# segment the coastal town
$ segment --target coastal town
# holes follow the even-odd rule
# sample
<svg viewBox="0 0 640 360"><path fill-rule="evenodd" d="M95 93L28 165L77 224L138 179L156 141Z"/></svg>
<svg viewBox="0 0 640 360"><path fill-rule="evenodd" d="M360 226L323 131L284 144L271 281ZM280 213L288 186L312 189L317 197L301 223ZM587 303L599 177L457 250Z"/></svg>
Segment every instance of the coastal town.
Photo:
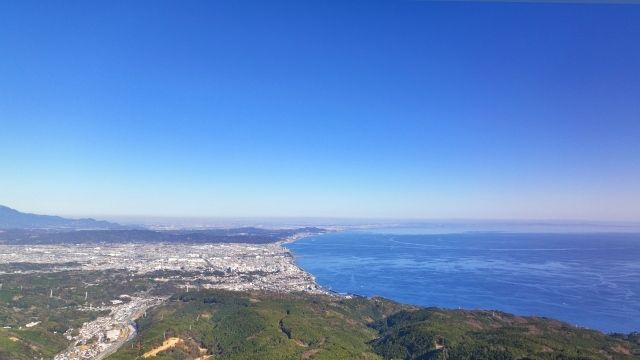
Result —
<svg viewBox="0 0 640 360"><path fill-rule="evenodd" d="M203 289L220 289L238 291L304 292L314 294L327 294L328 292L317 285L313 276L300 269L295 263L293 255L283 244L309 235L304 233L299 233L269 244L224 243L199 244L163 243L91 244L19 245L0 245L0 265L22 264L24 268L9 270L13 273L25 273L72 271L125 271L133 276L149 278L156 284L169 283L179 291L188 292ZM69 348L55 356L55 360L101 359L111 354L136 335L135 320L144 315L147 310L166 301L169 296L152 296L145 293L122 294L114 299L106 299L99 307L88 304L81 305L79 310L109 315L99 316L92 321L86 322L78 329L68 329L64 335L70 343ZM28 327L40 326L37 320L24 325ZM55 296L52 288L50 296Z"/></svg>
<svg viewBox="0 0 640 360"><path fill-rule="evenodd" d="M34 264L41 265L36 269L12 270L11 273L41 271L86 270L125 270L138 274L148 274L158 281L173 281L186 290L197 287L233 290L260 290L320 293L324 292L315 282L314 278L296 265L292 253L281 245L286 242L294 241L306 234L297 234L281 241L268 244L225 243L199 244L142 243L89 245L85 244L35 245L0 245L0 264Z"/></svg>

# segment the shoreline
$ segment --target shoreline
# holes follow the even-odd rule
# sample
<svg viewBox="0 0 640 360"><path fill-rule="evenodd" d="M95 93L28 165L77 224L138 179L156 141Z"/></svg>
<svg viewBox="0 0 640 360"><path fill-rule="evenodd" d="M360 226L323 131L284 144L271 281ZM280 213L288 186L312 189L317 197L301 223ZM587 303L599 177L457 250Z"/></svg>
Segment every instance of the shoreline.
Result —
<svg viewBox="0 0 640 360"><path fill-rule="evenodd" d="M459 304L449 301L438 301L438 296L428 303L416 301L410 297L403 296L403 292L392 289L386 289L388 294L380 294L381 287L387 284L383 282L379 287L373 286L373 291L365 295L347 291L343 292L335 291L324 285L318 285L324 290L335 296L344 297L360 297L369 299L377 297L381 297L395 302L421 308L427 308L431 307L449 310L490 311L502 312L525 317L536 317L554 319L567 323L573 327L595 331L607 334L620 333L624 334L631 333L635 333L640 331L640 327L628 327L628 324L624 326L612 327L610 322L587 322L583 321L579 318L571 318L563 317L562 314L541 311L545 309L533 309L539 311L523 311L523 308L504 307L497 303L487 303L478 302L474 304ZM339 274L328 275L321 270L322 266L322 257L319 257L317 265L309 265L325 275L325 281L329 280L329 284L333 283L338 285L342 284L344 289L355 288L360 288L365 291L367 289L355 285L349 286L342 281ZM318 283L317 279L315 275L303 268L298 261L301 257L309 255L297 254L292 250L288 249L293 255L296 266L313 276L315 282ZM324 256L329 258L335 255L339 257L340 251L334 249L335 254L328 253ZM581 312L593 311L591 308L584 307ZM568 236L575 236L581 234L565 234ZM306 250L301 253L310 252L314 250ZM527 235L525 234L513 234L517 236ZM300 239L298 239L286 243L292 243ZM336 232L326 232L330 235ZM468 236L474 234L460 234ZM333 271L340 271L339 267ZM347 251L347 255L354 255L352 254ZM555 235L566 235L564 234L552 234ZM374 234L377 235L387 235L385 234ZM357 274L357 270L350 269L356 272ZM301 240L306 237L300 237ZM591 232L589 235L594 236Z"/></svg>
<svg viewBox="0 0 640 360"><path fill-rule="evenodd" d="M288 254L291 260L291 265L295 267L300 271L305 274L311 279L315 289L326 295L333 296L344 296L319 284L315 276L301 267L297 262L297 257L295 253L284 245L290 244L309 237L321 235L328 233L326 232L323 233L305 233L297 234L275 243L277 245L287 254Z"/></svg>
<svg viewBox="0 0 640 360"><path fill-rule="evenodd" d="M316 289L321 291L326 295L348 299L356 297L368 299L372 297L355 293L343 293L335 291L324 286L318 283L316 277L311 273L302 268L297 262L298 256L291 250L284 245L290 244L309 237L316 236L324 235L330 233L335 233L340 231L328 231L323 233L317 234L311 234L307 233L300 236L295 236L276 243L286 252L289 254L292 260L292 265L298 268L302 272L308 275L312 279ZM416 305L408 304L407 305L415 306Z"/></svg>

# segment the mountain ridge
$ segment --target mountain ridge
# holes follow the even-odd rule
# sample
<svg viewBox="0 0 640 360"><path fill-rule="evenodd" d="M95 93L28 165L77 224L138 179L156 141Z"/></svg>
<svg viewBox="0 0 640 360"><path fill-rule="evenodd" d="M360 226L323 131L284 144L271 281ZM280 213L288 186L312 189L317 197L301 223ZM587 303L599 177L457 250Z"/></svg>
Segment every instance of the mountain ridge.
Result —
<svg viewBox="0 0 640 360"><path fill-rule="evenodd" d="M87 229L85 230L93 229L108 230L121 229L124 227L116 223L90 218L73 219L50 215L44 215L22 212L4 205L0 205L0 229Z"/></svg>

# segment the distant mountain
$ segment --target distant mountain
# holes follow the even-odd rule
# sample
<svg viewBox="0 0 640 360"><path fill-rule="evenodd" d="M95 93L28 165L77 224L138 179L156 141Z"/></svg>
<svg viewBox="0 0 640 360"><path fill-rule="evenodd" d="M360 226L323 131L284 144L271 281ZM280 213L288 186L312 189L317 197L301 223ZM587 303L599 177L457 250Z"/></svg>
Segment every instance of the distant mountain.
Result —
<svg viewBox="0 0 640 360"><path fill-rule="evenodd" d="M121 225L105 221L101 221L89 218L83 219L69 219L57 216L41 215L27 213L23 213L14 209L0 205L0 229L98 229L102 230L113 229L123 229Z"/></svg>

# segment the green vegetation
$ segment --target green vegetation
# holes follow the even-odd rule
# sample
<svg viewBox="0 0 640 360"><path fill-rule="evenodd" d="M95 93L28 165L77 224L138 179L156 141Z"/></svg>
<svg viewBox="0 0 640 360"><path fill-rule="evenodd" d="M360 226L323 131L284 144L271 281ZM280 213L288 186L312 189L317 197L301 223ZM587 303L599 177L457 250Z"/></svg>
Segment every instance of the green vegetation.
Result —
<svg viewBox="0 0 640 360"><path fill-rule="evenodd" d="M0 275L0 353L0 359L29 359L52 358L57 353L69 346L69 342L63 334L70 328L77 329L85 322L93 320L104 313L96 311L80 311L82 305L98 307L122 294L129 294L139 291L168 292L176 291L168 284L158 284L149 279L121 271L61 271L63 272L8 274ZM30 322L40 322L35 327L25 327Z"/></svg>
<svg viewBox="0 0 640 360"><path fill-rule="evenodd" d="M49 358L69 345L63 334L70 328L78 329L83 322L93 320L102 313L81 310L82 305L91 304L95 307L122 294L145 292L151 295L176 294L165 304L152 309L138 321L139 335L107 359L112 360L136 359L154 349L159 351L153 359L235 359L514 359L640 359L640 337L638 333L609 335L574 327L556 320L515 316L499 312L429 309L419 309L378 298L369 299L359 298L345 299L333 297L300 294L244 293L213 290L179 293L171 281L153 282L152 277L170 278L171 272L143 276L116 270L110 271L70 271L47 273L0 274L0 326L9 328L0 328L0 360ZM177 341L159 350L166 339ZM35 326L26 328L28 322L41 322Z"/></svg>
<svg viewBox="0 0 640 360"><path fill-rule="evenodd" d="M193 359L204 354L212 355L211 359L561 359L635 359L640 357L640 347L633 335L614 337L597 332L573 327L559 321L541 318L515 316L499 312L428 309L415 309L382 299L339 299L320 296L237 293L221 291L208 291L174 296L168 304L157 308L147 317L139 321L140 333L135 342L108 359L115 360L136 358L161 345L166 338L182 338L181 344L158 353L155 359Z"/></svg>
<svg viewBox="0 0 640 360"><path fill-rule="evenodd" d="M380 332L381 337L372 343L375 350L386 358L393 359L584 359L637 359L640 355L640 346L631 342L605 335L599 332L577 328L565 323L555 320L533 317L521 317L494 311L480 311L446 310L430 308L413 311L402 311L372 325Z"/></svg>
<svg viewBox="0 0 640 360"><path fill-rule="evenodd" d="M380 359L367 343L377 338L377 332L366 324L399 310L401 306L391 302L375 300L340 300L324 297L297 295L281 295L258 293L247 294L222 291L206 291L175 296L168 305L157 308L139 321L140 334L133 346L126 347L109 359L133 359L161 345L166 338L176 337L196 346L179 346L158 354L157 359L178 359L193 358L201 355L198 348L202 348L216 359Z"/></svg>

